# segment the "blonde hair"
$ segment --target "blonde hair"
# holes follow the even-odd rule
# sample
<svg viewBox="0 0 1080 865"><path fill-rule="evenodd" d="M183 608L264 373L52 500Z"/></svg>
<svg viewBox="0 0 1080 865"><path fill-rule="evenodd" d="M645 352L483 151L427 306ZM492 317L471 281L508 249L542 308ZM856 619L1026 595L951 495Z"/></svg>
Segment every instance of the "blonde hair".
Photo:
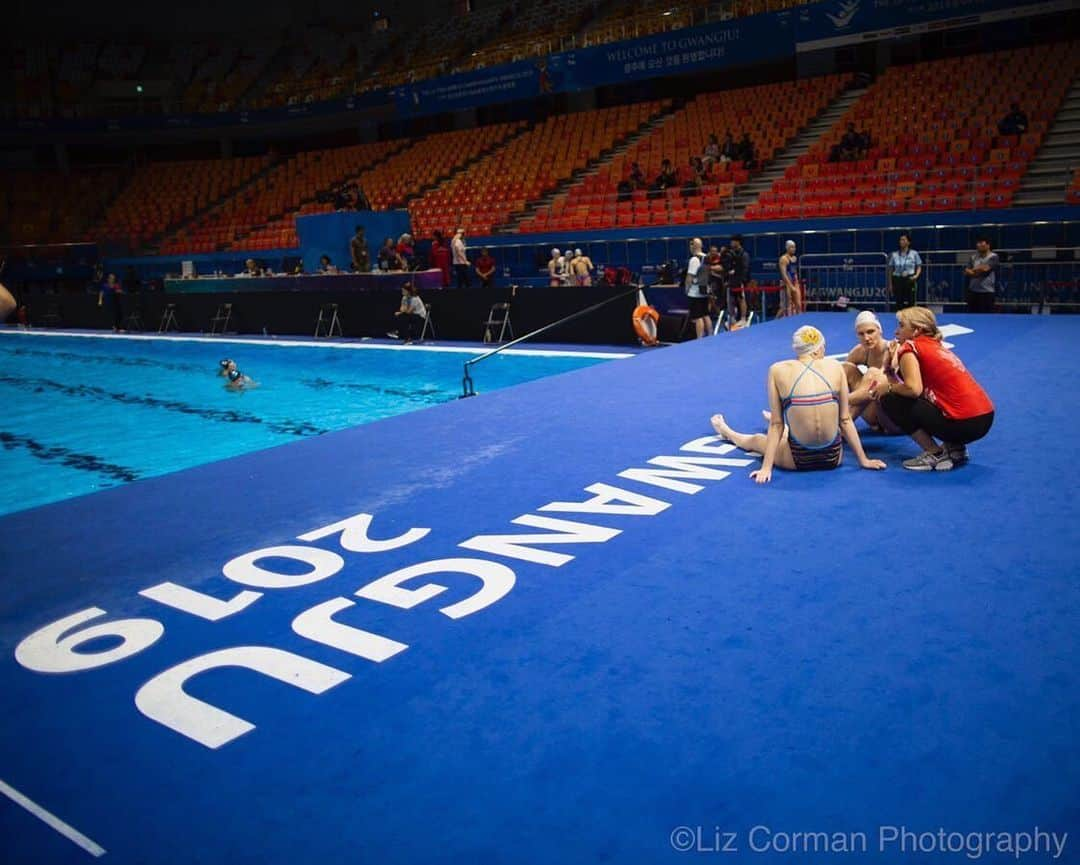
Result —
<svg viewBox="0 0 1080 865"><path fill-rule="evenodd" d="M934 313L929 308L914 306L900 310L896 313L897 319L901 324L909 326L937 341L941 341L944 337L938 327Z"/></svg>

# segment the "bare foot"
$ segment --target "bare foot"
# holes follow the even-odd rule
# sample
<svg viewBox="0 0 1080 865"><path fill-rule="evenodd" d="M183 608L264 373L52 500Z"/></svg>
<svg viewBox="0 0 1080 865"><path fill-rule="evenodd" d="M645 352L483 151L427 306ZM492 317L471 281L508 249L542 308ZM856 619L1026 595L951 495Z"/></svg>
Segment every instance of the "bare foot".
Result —
<svg viewBox="0 0 1080 865"><path fill-rule="evenodd" d="M730 440L731 435L731 431L722 414L716 414L711 418L711 422L714 429L722 438Z"/></svg>

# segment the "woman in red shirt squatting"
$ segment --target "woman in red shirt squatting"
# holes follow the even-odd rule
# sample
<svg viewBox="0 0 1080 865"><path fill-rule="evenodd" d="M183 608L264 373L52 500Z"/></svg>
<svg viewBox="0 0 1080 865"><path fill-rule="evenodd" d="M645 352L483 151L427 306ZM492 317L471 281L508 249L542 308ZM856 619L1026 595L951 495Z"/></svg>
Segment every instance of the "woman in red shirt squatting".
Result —
<svg viewBox="0 0 1080 865"><path fill-rule="evenodd" d="M903 461L904 468L916 471L947 471L968 461L966 444L981 439L990 431L994 418L994 405L987 394L966 369L958 357L942 345L942 337L932 310L915 306L897 312L898 326L896 332L901 383L889 382L880 372L874 391L889 417L924 449L922 455Z"/></svg>

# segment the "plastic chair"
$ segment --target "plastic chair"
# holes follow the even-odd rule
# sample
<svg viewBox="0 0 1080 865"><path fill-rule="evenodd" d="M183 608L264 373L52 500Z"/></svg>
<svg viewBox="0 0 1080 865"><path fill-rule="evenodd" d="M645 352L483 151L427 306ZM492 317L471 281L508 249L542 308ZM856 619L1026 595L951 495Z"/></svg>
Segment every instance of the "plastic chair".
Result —
<svg viewBox="0 0 1080 865"><path fill-rule="evenodd" d="M215 314L211 319L211 335L219 333L217 329L219 324L221 327L220 334L225 335L231 318L233 303L225 303L219 305Z"/></svg>
<svg viewBox="0 0 1080 865"><path fill-rule="evenodd" d="M508 301L491 305L487 319L484 323L483 343L504 342L508 333L512 340L514 336L510 318L510 309L511 305ZM495 327L499 329L497 340L493 335Z"/></svg>

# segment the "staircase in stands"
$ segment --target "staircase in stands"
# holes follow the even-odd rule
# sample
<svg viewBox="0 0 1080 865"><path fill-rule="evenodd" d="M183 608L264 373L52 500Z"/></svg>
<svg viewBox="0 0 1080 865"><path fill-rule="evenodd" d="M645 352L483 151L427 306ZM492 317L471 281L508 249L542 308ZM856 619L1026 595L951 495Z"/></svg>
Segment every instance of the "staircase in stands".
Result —
<svg viewBox="0 0 1080 865"><path fill-rule="evenodd" d="M653 115L632 133L617 141L615 145L584 169L575 172L543 196L529 201L523 209L512 214L507 221L494 228L493 234L502 234L515 233L519 222L533 212L551 204L556 197L584 178L597 173L601 167L612 162L615 157L628 151L630 147L653 131L686 104L686 98L675 98L665 108Z"/></svg>
<svg viewBox="0 0 1080 865"><path fill-rule="evenodd" d="M710 221L724 221L741 219L748 205L756 202L761 193L769 190L775 181L783 177L787 168L795 163L799 156L805 154L816 141L835 124L838 120L868 89L866 84L853 81L852 85L841 93L818 115L813 119L781 154L765 169L745 184L736 188L733 198L726 208L708 213Z"/></svg>
<svg viewBox="0 0 1080 865"><path fill-rule="evenodd" d="M1063 204L1074 170L1080 168L1080 76L1076 76L1072 85L1046 136L1043 145L1031 163L1013 202L1014 206L1029 206Z"/></svg>

